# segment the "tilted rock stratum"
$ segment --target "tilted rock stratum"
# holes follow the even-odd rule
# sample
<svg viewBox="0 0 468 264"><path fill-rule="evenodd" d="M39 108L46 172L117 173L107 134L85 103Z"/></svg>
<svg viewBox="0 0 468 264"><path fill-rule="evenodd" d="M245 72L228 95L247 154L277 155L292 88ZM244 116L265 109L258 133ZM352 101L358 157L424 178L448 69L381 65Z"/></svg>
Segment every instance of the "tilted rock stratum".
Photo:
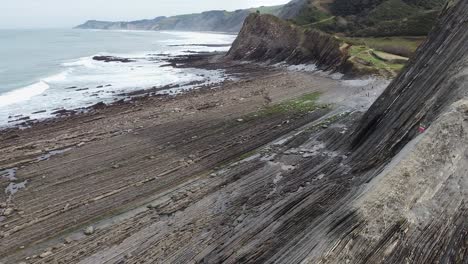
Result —
<svg viewBox="0 0 468 264"><path fill-rule="evenodd" d="M2 176L18 178L18 193L1 193L0 261L6 263L100 263L348 263L467 263L468 259L468 86L468 31L468 0L457 0L447 4L433 32L398 78L394 80L365 114L361 102L372 102L364 93L376 92L375 81L361 86L346 85L347 80L335 80L319 75L306 82L297 82L300 76L314 76L308 73L297 73L286 78L274 79L279 73L229 84L230 88L208 89L185 99L181 110L178 103L184 96L166 98L148 97L130 104L68 119L41 124L34 128L0 134L0 166L13 169L0 172ZM263 112L251 112L263 105L293 97L300 90L320 92L282 106L274 105ZM275 52L274 45L252 38L252 43L266 48L260 54L280 55L289 58L290 52ZM68 152L38 162L36 155L57 147ZM265 36L280 36L284 43L295 35L273 31L258 31ZM322 107L325 96L343 99L337 107ZM156 118L167 111L166 121ZM289 29L285 23L272 29ZM252 63L250 70L254 71L261 66Z"/></svg>
<svg viewBox="0 0 468 264"><path fill-rule="evenodd" d="M326 69L335 69L343 65L347 57L346 52L341 50L339 41L332 36L315 30L307 30L271 15L267 15L251 14L245 21L243 26L237 38L234 42L227 56L235 60L242 60L265 61L272 63L285 62L292 64L309 63L315 63L319 68Z"/></svg>
<svg viewBox="0 0 468 264"><path fill-rule="evenodd" d="M399 75L369 110L363 119L355 140L355 147L371 149L364 159L370 158L376 161L380 158L397 153L407 142L416 136L419 127L427 127L449 106L457 100L464 98L468 95L468 47L467 42L468 38L467 21L468 17L467 0L459 1L458 8L451 2L425 43L418 50L415 59L411 60L405 72Z"/></svg>

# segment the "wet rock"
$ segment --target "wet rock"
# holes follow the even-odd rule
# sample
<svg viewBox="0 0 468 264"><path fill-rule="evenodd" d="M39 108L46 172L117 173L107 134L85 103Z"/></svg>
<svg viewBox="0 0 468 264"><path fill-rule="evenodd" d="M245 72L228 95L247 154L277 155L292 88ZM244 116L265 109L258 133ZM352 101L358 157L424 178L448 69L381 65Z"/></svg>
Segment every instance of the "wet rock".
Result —
<svg viewBox="0 0 468 264"><path fill-rule="evenodd" d="M63 116L67 115L71 115L76 114L76 111L74 110L60 109L62 110L58 110L51 113L51 114L56 115Z"/></svg>
<svg viewBox="0 0 468 264"><path fill-rule="evenodd" d="M87 227L84 231L84 234L89 236L90 235L94 234L95 230L96 229L92 226Z"/></svg>
<svg viewBox="0 0 468 264"><path fill-rule="evenodd" d="M245 120L241 119L237 119L237 122L243 122Z"/></svg>
<svg viewBox="0 0 468 264"><path fill-rule="evenodd" d="M107 107L107 106L108 105L102 102L98 102L100 103L97 103L91 106L91 108L96 109L94 110L103 109Z"/></svg>
<svg viewBox="0 0 468 264"><path fill-rule="evenodd" d="M45 110L41 110L39 111L34 112L31 114L36 114L48 112Z"/></svg>
<svg viewBox="0 0 468 264"><path fill-rule="evenodd" d="M89 88L81 88L79 89L74 90L76 91L82 91L89 90Z"/></svg>
<svg viewBox="0 0 468 264"><path fill-rule="evenodd" d="M107 62L119 62L126 63L135 62L135 60L130 60L132 59L118 57L112 56L95 56L94 55L93 60Z"/></svg>
<svg viewBox="0 0 468 264"><path fill-rule="evenodd" d="M28 116L24 117L23 117L16 120L17 121L21 121L28 120L31 118Z"/></svg>

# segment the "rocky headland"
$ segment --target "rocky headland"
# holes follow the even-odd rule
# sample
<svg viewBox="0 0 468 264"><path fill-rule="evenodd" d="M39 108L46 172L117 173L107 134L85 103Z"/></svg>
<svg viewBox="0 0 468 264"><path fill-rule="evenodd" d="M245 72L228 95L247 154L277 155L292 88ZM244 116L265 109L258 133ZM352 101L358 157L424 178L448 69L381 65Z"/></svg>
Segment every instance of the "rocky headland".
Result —
<svg viewBox="0 0 468 264"><path fill-rule="evenodd" d="M332 36L319 31L310 29L306 30L272 15L251 14L246 20L242 29L227 55L230 58L236 60L245 60L274 63L302 64L307 63L315 64L321 69L337 69L342 67L347 58L346 50L340 49L340 42Z"/></svg>

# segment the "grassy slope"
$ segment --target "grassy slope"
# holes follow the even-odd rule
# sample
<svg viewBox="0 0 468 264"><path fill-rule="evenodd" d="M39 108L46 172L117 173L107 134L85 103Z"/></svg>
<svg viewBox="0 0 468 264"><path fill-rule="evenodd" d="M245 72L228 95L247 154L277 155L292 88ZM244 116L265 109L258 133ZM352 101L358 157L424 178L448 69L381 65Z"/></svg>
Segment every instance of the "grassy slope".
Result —
<svg viewBox="0 0 468 264"><path fill-rule="evenodd" d="M306 28L313 28L337 35L347 49L350 56L350 60L360 72L376 73L388 76L393 76L404 67L405 59L410 58L420 44L424 41L425 37L432 27L445 0L370 0L366 1L354 0L310 0L296 18L291 21ZM326 8L317 8L316 6L323 6L324 2Z"/></svg>
<svg viewBox="0 0 468 264"><path fill-rule="evenodd" d="M354 0L331 0L327 1L328 8L321 8L320 10L315 6L322 0L311 0L303 8L302 12L293 20L296 24L310 26L331 33L343 33L350 36L425 36L431 29L445 0L370 0L366 1Z"/></svg>
<svg viewBox="0 0 468 264"><path fill-rule="evenodd" d="M278 15L281 10L282 9L284 5L278 5L274 6L263 6L255 8L252 8L248 10L251 12L256 12L258 11L263 14L267 14Z"/></svg>

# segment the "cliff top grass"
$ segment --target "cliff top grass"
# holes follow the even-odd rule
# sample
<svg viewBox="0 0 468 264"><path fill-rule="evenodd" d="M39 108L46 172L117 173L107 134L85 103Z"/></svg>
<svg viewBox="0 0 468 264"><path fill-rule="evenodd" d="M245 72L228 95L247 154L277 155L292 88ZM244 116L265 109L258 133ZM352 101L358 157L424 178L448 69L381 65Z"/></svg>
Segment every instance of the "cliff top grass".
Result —
<svg viewBox="0 0 468 264"><path fill-rule="evenodd" d="M419 46L420 46L425 39L425 37L379 37L375 38L371 37L365 38L357 38L348 37L344 38L340 38L345 42L354 45L364 45L376 50L385 52L405 57L411 57Z"/></svg>
<svg viewBox="0 0 468 264"><path fill-rule="evenodd" d="M394 57L393 54L382 52L377 52L381 56L376 56L375 51L366 46L351 46L348 50L350 56L351 56L349 60L353 63L354 67L360 72L367 73L372 73L381 75L387 77L392 77L396 76L401 69L406 65L402 57L398 57L401 58L397 63L391 60L385 60L384 57L390 58Z"/></svg>
<svg viewBox="0 0 468 264"><path fill-rule="evenodd" d="M251 12L257 12L257 11L261 13L261 14L265 14L278 15L280 11L281 11L284 6L285 5L278 5L274 6L263 6L255 8L252 8L248 10Z"/></svg>

